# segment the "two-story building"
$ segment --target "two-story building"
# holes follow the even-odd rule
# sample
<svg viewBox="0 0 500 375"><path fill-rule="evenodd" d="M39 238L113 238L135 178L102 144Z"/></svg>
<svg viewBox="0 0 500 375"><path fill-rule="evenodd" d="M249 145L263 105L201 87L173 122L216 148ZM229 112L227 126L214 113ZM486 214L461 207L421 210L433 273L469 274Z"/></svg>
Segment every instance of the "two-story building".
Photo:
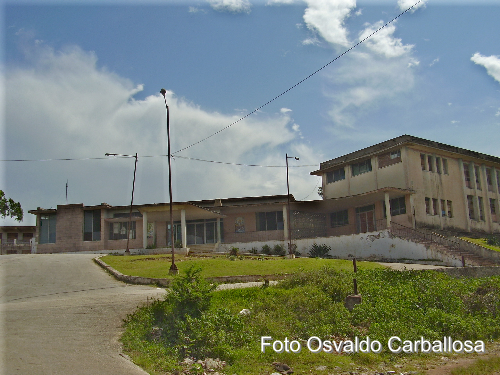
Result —
<svg viewBox="0 0 500 375"><path fill-rule="evenodd" d="M410 227L423 226L442 228L451 228L468 231L475 230L491 233L500 232L499 202L500 198L500 158L408 135L404 135L322 163L320 169L310 173L322 177L323 200L328 201L337 201L336 210L328 215L328 234L333 235L367 232L389 226L391 221Z"/></svg>

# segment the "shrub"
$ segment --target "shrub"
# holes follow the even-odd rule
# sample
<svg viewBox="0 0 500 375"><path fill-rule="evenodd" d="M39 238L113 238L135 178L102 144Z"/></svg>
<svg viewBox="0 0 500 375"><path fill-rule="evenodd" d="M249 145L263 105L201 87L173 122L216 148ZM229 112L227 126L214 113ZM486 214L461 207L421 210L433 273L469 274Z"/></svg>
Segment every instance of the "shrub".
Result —
<svg viewBox="0 0 500 375"><path fill-rule="evenodd" d="M270 255L271 253L271 247L267 244L266 244L262 246L262 254Z"/></svg>
<svg viewBox="0 0 500 375"><path fill-rule="evenodd" d="M316 257L325 258L329 257L329 251L331 251L331 247L326 245L327 244L319 245L315 243L314 243L311 248L312 249L308 252L309 257Z"/></svg>
<svg viewBox="0 0 500 375"><path fill-rule="evenodd" d="M230 252L229 250L229 255L231 256L235 256L235 257L239 255L239 248L235 247L231 247Z"/></svg>
<svg viewBox="0 0 500 375"><path fill-rule="evenodd" d="M250 251L251 254L258 254L258 249L256 247L252 247Z"/></svg>
<svg viewBox="0 0 500 375"><path fill-rule="evenodd" d="M287 254L286 253L284 246L280 244L276 244L273 248L273 252L272 250L273 255L283 256Z"/></svg>

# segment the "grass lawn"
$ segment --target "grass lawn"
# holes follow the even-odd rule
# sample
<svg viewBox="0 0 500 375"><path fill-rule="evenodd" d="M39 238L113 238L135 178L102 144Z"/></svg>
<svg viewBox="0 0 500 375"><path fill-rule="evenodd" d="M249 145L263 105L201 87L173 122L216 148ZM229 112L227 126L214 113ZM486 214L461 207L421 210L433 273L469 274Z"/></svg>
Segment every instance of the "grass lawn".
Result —
<svg viewBox="0 0 500 375"><path fill-rule="evenodd" d="M325 266L329 266L339 270L352 270L352 261L344 260L312 258L300 258L290 259L278 257L253 257L229 258L225 256L197 257L175 256L175 262L181 274L190 267L194 266L202 268L201 277L208 277L250 275L270 275L295 273L301 271L317 270ZM135 276L158 278L166 278L173 277L168 273L171 263L171 255L157 255L117 256L109 255L101 258L106 263L123 274ZM359 269L365 269L384 268L380 264L368 262L357 262Z"/></svg>
<svg viewBox="0 0 500 375"><path fill-rule="evenodd" d="M476 244L495 251L500 252L500 247L487 244L487 240L486 238L474 239L476 238L460 237L463 239Z"/></svg>

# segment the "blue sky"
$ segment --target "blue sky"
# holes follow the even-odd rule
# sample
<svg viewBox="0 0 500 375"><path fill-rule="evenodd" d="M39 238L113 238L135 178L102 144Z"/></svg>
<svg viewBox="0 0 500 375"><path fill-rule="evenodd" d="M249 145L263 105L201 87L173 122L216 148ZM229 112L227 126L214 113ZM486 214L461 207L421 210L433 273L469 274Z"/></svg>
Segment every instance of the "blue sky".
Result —
<svg viewBox="0 0 500 375"><path fill-rule="evenodd" d="M308 173L318 168L319 163L405 133L500 157L500 1L425 0L350 51L343 53L419 0L356 1L352 0L273 0L149 1L27 1L2 3L2 29L3 121L0 134L1 160L25 159L46 161L0 161L0 185L7 195L22 203L26 216L25 225L35 222L27 210L38 207L49 208L66 203L65 186L68 180L68 203L129 205L133 173L133 159L119 158L98 159L106 153L139 154L135 203L168 202L167 169L167 154L165 107L159 89L166 88L170 112L173 151L182 150L173 161L174 201L280 194L286 194L285 153L301 158L291 162L290 187L296 199L318 199L319 178ZM195 159L263 166L259 167L203 162ZM305 81L301 81L339 56L343 55ZM199 143L203 139L227 127L227 129ZM11 220L2 220L2 224L16 224ZM84 160L52 161L63 158Z"/></svg>

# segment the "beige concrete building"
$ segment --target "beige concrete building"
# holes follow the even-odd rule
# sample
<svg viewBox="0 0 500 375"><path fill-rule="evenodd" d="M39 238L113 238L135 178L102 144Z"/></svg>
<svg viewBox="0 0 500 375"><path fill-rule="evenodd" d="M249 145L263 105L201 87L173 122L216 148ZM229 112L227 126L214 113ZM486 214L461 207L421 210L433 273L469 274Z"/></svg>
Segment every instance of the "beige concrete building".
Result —
<svg viewBox="0 0 500 375"><path fill-rule="evenodd" d="M310 173L322 177L323 201L336 202L334 211L328 215L328 231L330 235L369 232L385 228L395 223L415 228L423 226L493 233L500 232L500 213L499 209L500 193L500 158L408 135L404 135L322 163L320 169Z"/></svg>

